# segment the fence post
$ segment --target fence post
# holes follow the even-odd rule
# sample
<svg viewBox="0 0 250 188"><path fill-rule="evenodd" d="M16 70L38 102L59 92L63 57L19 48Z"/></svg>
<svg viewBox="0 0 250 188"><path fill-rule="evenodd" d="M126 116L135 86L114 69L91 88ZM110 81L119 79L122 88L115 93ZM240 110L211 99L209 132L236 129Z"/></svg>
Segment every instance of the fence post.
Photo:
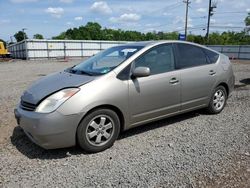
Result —
<svg viewBox="0 0 250 188"><path fill-rule="evenodd" d="M81 57L83 57L83 42L81 42Z"/></svg>
<svg viewBox="0 0 250 188"><path fill-rule="evenodd" d="M47 53L47 57L49 60L49 46L48 41L46 41Z"/></svg>
<svg viewBox="0 0 250 188"><path fill-rule="evenodd" d="M26 60L28 60L29 59L28 54L28 47L27 40L26 38L24 42L25 44L25 48Z"/></svg>
<svg viewBox="0 0 250 188"><path fill-rule="evenodd" d="M238 58L239 59L240 59L241 49L241 45L239 45Z"/></svg>
<svg viewBox="0 0 250 188"><path fill-rule="evenodd" d="M64 48L64 61L66 58L66 44L67 43L63 42Z"/></svg>

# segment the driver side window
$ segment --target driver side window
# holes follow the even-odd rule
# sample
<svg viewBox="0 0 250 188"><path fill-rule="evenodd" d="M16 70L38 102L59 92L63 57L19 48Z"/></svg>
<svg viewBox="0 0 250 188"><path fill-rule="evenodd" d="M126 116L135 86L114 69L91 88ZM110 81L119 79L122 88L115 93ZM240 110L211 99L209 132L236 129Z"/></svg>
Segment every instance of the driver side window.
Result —
<svg viewBox="0 0 250 188"><path fill-rule="evenodd" d="M166 44L164 45L160 45L151 49L142 55L137 59L135 61L135 68L138 67L146 67L150 68L151 74L152 75L159 74L171 71L175 69L174 59L174 55L173 51L172 44Z"/></svg>

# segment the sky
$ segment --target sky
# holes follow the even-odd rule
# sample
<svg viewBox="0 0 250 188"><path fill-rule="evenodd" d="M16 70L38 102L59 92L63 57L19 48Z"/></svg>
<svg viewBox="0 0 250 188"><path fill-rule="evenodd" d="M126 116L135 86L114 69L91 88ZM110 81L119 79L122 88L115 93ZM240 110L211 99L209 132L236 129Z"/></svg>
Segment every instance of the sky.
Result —
<svg viewBox="0 0 250 188"><path fill-rule="evenodd" d="M175 31L182 33L184 32L185 14L185 5L182 0L0 0L0 38L10 42L10 37L23 28L25 28L29 38L32 38L34 34L39 33L48 39L59 34L67 29L84 25L88 22L97 22L107 28L129 30L134 30L143 32L160 31L168 32ZM250 0L212 0L217 2L215 12L211 19L211 32L221 32L227 30L239 31L243 29L244 25L244 19L250 11ZM205 30L207 22L208 0L190 0L188 21L189 33L205 35Z"/></svg>

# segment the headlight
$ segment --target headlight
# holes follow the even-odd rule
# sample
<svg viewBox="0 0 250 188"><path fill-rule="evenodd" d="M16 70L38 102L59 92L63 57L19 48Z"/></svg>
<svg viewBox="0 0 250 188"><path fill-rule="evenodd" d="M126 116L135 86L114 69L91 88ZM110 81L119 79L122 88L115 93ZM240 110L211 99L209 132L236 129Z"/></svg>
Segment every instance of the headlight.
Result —
<svg viewBox="0 0 250 188"><path fill-rule="evenodd" d="M75 94L81 89L77 88L67 88L69 89L64 89L55 93L48 97L40 103L36 109L36 112L43 113L49 113L55 110L60 106L67 100Z"/></svg>

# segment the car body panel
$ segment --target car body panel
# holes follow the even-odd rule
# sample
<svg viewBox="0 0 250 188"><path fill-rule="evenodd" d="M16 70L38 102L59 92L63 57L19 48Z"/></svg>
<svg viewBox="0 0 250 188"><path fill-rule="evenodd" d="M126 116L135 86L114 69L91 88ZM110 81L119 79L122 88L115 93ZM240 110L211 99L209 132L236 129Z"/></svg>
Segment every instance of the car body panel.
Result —
<svg viewBox="0 0 250 188"><path fill-rule="evenodd" d="M173 84L170 83L171 79L175 77L178 81L180 78L178 71L172 71L165 73L159 74L146 77L131 79L129 81L129 105L131 121L130 123L133 124L137 123L146 119L150 119L156 117L161 116L165 114L172 113L179 111L181 106L180 99L180 82Z"/></svg>
<svg viewBox="0 0 250 188"><path fill-rule="evenodd" d="M65 115L76 114L80 112L84 114L90 111L90 110L99 106L103 106L107 105L116 107L121 111L124 117L125 124L129 124L128 105L128 80L123 81L116 78L117 75L113 72L109 74L104 75L99 79L97 79L88 84L82 85L80 88L81 90L68 100L61 106L59 107L57 111ZM71 107L74 106L74 108Z"/></svg>
<svg viewBox="0 0 250 188"><path fill-rule="evenodd" d="M95 79L96 77L92 76L82 75L73 74L63 71L61 72L52 74L42 78L31 85L23 94L21 98L24 101L34 104L38 104L41 100L55 92L65 88L74 87L78 87Z"/></svg>
<svg viewBox="0 0 250 188"><path fill-rule="evenodd" d="M26 111L20 108L19 104L15 111L15 116L20 126L24 131L27 136L35 143L40 146L46 149L54 149L58 148L74 146L75 144L75 137L76 131L78 124L82 117L82 113L71 115L65 116L57 111L47 114L38 113L34 112Z"/></svg>
<svg viewBox="0 0 250 188"><path fill-rule="evenodd" d="M213 91L210 89L215 87L216 83L217 76L215 75L210 75L210 70L212 70L216 72L216 68L217 69L215 64L208 64L210 65L206 65L189 68L179 70L181 79L181 101L182 105L181 109L183 110L195 107L195 106L206 105L209 103L210 97Z"/></svg>

